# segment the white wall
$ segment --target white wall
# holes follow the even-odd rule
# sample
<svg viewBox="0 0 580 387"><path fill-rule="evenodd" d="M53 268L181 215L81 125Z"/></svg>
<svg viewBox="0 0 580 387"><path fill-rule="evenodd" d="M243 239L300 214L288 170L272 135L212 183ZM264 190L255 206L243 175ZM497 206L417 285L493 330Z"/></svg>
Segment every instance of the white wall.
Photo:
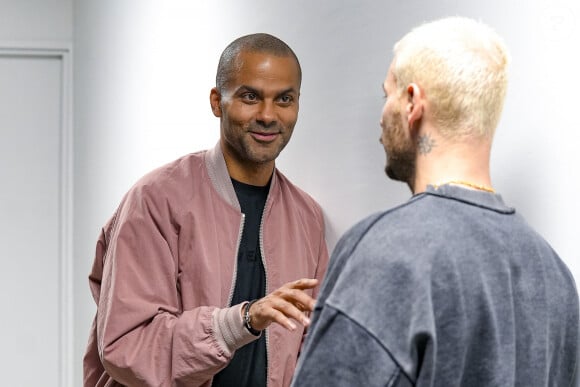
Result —
<svg viewBox="0 0 580 387"><path fill-rule="evenodd" d="M0 0L0 56L2 60L0 79L0 91L2 102L0 117L0 163L2 171L0 202L3 208L0 212L2 279L0 289L3 296L2 335L3 354L1 356L3 385L32 385L59 386L69 385L72 369L68 360L72 358L70 338L71 334L70 285L64 278L69 280L70 238L69 168L70 102L70 49L73 39L73 0Z"/></svg>
<svg viewBox="0 0 580 387"><path fill-rule="evenodd" d="M261 31L272 33L289 42L301 60L304 74L299 121L289 147L284 151L278 165L292 179L318 199L327 214L330 247L349 226L366 215L402 202L410 196L406 186L388 180L383 173L385 155L378 141L380 131L378 121L383 101L381 85L391 58L391 48L396 39L420 21L456 14L479 18L496 28L512 50L511 82L504 115L499 127L493 152L492 171L494 185L558 251L571 268L576 278L580 278L580 250L575 223L580 214L579 202L573 195L580 191L580 176L575 168L580 164L577 135L580 124L576 111L580 61L576 46L580 39L580 3L575 0L530 1L500 0L477 1L442 0L434 3L425 0L389 1L363 0L276 1L268 0L225 1L156 0L77 0L75 15L75 250L76 338L76 378L80 381L80 364L90 323L95 308L89 295L87 279L100 226L108 219L124 193L136 179L148 170L183 154L213 145L218 139L218 120L209 112L209 90L213 86L218 57L225 45L242 34Z"/></svg>
<svg viewBox="0 0 580 387"><path fill-rule="evenodd" d="M73 25L72 21L73 7L73 0L0 0L0 41L5 42L63 42L72 43Z"/></svg>

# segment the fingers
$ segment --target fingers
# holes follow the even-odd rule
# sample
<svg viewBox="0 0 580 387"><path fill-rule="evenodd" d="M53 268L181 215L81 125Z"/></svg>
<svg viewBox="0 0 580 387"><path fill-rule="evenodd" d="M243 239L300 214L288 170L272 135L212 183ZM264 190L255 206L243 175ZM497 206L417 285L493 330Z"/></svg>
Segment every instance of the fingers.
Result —
<svg viewBox="0 0 580 387"><path fill-rule="evenodd" d="M272 315L271 322L275 322L283 326L287 329L293 331L297 328L296 324L289 318L290 313L281 309L272 309ZM300 321L301 318L300 315L297 320ZM300 322L304 324L304 320Z"/></svg>
<svg viewBox="0 0 580 387"><path fill-rule="evenodd" d="M303 278L289 283L283 286L287 286L291 288L300 289L304 290L305 289L311 289L317 286L318 284L318 280L316 279Z"/></svg>
<svg viewBox="0 0 580 387"><path fill-rule="evenodd" d="M292 331L297 328L296 324L294 320L305 326L309 325L310 321L306 315L295 305L276 295L271 294L253 303L250 309L251 324L254 329L261 330L266 328L273 322L277 323Z"/></svg>
<svg viewBox="0 0 580 387"><path fill-rule="evenodd" d="M306 293L302 290L296 289L288 289L284 292L280 291L280 294L282 294L282 298L289 303L296 309L301 312L309 312L313 310L315 305L316 300L311 297Z"/></svg>
<svg viewBox="0 0 580 387"><path fill-rule="evenodd" d="M307 294L304 290L314 288L318 283L317 279L303 278L286 284L272 293L272 295L277 295L293 305L297 309L303 312L308 312L313 310L315 305L315 300Z"/></svg>
<svg viewBox="0 0 580 387"><path fill-rule="evenodd" d="M298 322L304 326L309 326L310 320L306 314L313 310L315 305L316 300L309 296L304 290L313 288L318 284L318 280L314 279L303 278L286 284L271 293L265 297L255 302L250 308L251 324L254 329L261 330L266 328L273 322L277 323L290 330L295 330L297 327L294 321Z"/></svg>

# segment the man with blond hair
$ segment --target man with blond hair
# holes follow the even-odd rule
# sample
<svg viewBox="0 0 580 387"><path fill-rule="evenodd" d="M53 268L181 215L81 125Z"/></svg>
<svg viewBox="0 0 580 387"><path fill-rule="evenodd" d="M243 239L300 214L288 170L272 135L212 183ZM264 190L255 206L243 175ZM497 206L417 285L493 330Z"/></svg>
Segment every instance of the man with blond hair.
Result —
<svg viewBox="0 0 580 387"><path fill-rule="evenodd" d="M395 45L394 57L383 85L386 99L381 118L382 140L387 155L386 172L389 178L407 183L414 195L409 201L393 209L370 216L356 225L341 238L335 250L313 314L310 331L302 351L293 385L302 387L313 386L570 386L574 379L578 339L578 296L571 273L555 252L493 188L489 168L492 139L500 118L507 87L508 52L500 37L484 24L467 18L451 17L424 24L414 29Z"/></svg>

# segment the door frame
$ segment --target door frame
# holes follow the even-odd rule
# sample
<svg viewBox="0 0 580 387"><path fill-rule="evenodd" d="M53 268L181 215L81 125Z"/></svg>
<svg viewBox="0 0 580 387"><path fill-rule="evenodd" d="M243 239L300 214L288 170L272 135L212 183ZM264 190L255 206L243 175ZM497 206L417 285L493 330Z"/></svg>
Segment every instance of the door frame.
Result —
<svg viewBox="0 0 580 387"><path fill-rule="evenodd" d="M72 98L73 85L72 80L72 46L67 43L39 42L0 42L0 58L13 57L32 59L60 59L61 67L60 138L59 173L60 177L59 212L59 281L58 285L59 293L59 346L58 350L59 364L59 378L58 385L72 387L74 374L73 369L73 341L74 337L73 290L73 264L72 260L73 244L72 230L73 222L73 135L72 125L73 121Z"/></svg>

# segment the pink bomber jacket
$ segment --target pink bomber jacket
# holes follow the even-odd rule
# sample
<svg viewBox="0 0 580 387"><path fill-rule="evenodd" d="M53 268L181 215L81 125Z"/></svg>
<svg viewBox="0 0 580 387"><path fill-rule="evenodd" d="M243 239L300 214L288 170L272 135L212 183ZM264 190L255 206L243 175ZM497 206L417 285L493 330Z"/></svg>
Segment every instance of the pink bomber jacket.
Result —
<svg viewBox="0 0 580 387"><path fill-rule="evenodd" d="M235 284L237 252L242 230L243 218L219 144L213 149L188 155L153 171L141 178L127 193L113 216L101 231L89 280L91 291L98 308L91 330L84 362L84 386L210 386L213 376L227 365L236 349L256 339L243 326L240 311L241 305L230 305ZM328 262L328 253L324 235L324 219L320 207L311 197L294 185L276 169L273 175L260 229L260 241L266 274L266 294L288 282L303 278L323 278ZM286 386L290 384L305 331L301 329L291 332L276 323L265 330L267 346L267 375L269 387ZM318 289L310 294L316 297Z"/></svg>

